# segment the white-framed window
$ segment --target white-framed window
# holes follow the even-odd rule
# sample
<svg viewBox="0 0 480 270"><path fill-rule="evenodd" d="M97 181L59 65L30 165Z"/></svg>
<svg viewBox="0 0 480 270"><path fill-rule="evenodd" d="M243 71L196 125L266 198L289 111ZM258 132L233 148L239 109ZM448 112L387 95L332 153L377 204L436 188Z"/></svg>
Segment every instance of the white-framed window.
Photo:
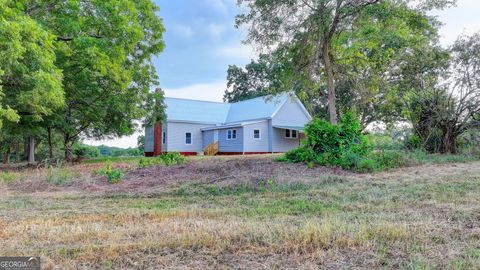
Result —
<svg viewBox="0 0 480 270"><path fill-rule="evenodd" d="M253 139L259 140L260 138L261 140L261 134L259 129L254 129L253 132Z"/></svg>
<svg viewBox="0 0 480 270"><path fill-rule="evenodd" d="M227 130L226 139L229 140L235 140L237 137L237 130L235 129L229 129Z"/></svg>
<svg viewBox="0 0 480 270"><path fill-rule="evenodd" d="M162 133L162 144L165 144L166 142L166 133L164 130Z"/></svg>
<svg viewBox="0 0 480 270"><path fill-rule="evenodd" d="M286 129L285 132L285 138L297 138L298 134L297 130Z"/></svg>
<svg viewBox="0 0 480 270"><path fill-rule="evenodd" d="M185 133L185 144L190 145L192 144L192 134L190 132L186 132L188 133Z"/></svg>

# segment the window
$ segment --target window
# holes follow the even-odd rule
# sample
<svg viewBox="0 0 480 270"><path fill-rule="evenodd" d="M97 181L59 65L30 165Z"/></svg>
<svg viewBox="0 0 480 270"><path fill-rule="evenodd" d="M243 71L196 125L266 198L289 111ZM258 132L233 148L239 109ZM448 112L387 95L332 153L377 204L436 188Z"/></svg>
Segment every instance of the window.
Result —
<svg viewBox="0 0 480 270"><path fill-rule="evenodd" d="M258 139L262 138L260 136L260 130L258 129L254 129L253 132L253 137L254 139Z"/></svg>
<svg viewBox="0 0 480 270"><path fill-rule="evenodd" d="M235 129L228 129L227 132L227 140L235 140L237 137L237 130Z"/></svg>
<svg viewBox="0 0 480 270"><path fill-rule="evenodd" d="M187 131L185 139L185 144L190 145L192 144L192 135L189 131L188 133Z"/></svg>
<svg viewBox="0 0 480 270"><path fill-rule="evenodd" d="M297 130L293 130L287 129L285 131L285 138L297 138L298 134Z"/></svg>
<svg viewBox="0 0 480 270"><path fill-rule="evenodd" d="M162 144L165 144L166 142L166 133L164 130L162 133Z"/></svg>

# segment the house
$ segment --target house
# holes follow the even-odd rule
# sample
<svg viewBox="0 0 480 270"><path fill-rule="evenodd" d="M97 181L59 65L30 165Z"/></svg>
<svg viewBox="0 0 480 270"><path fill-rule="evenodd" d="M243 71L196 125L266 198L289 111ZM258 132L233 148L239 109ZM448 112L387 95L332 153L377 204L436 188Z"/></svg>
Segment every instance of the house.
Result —
<svg viewBox="0 0 480 270"><path fill-rule="evenodd" d="M275 96L260 97L233 103L227 103L171 98L165 98L167 121L161 125L157 124L153 127L145 127L145 156L155 156L165 152L179 152L185 155L193 155L202 154L207 147L214 147L214 153L223 154L245 154L264 153L285 152L299 146L305 124L310 121L311 117L299 99L293 94L287 93Z"/></svg>

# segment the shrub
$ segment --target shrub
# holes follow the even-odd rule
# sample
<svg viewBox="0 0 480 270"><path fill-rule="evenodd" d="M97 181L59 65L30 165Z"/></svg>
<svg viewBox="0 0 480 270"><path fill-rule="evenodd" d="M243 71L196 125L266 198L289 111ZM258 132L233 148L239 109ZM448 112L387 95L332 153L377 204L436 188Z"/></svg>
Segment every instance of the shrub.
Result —
<svg viewBox="0 0 480 270"><path fill-rule="evenodd" d="M355 167L355 171L363 173L376 171L378 170L378 166L377 162L373 159L371 158L365 157L361 159L360 159L356 165Z"/></svg>
<svg viewBox="0 0 480 270"><path fill-rule="evenodd" d="M407 137L405 141L405 146L406 148L411 150L416 149L420 149L422 145L422 143L420 137L417 136L419 135L411 135Z"/></svg>
<svg viewBox="0 0 480 270"><path fill-rule="evenodd" d="M171 153L165 153L159 156L152 158L141 158L138 163L138 166L142 168L148 167L156 165L166 165L166 166L182 164L186 162L186 158L182 155L179 153L173 152Z"/></svg>
<svg viewBox="0 0 480 270"><path fill-rule="evenodd" d="M290 151L285 154L285 160L292 162L310 162L314 161L321 165L330 165L339 166L346 169L350 169L354 167L363 156L371 152L371 147L366 137L361 134L361 126L359 120L354 117L352 113L346 113L340 120L339 125L334 125L324 120L316 118L307 125L305 130L306 138L301 147Z"/></svg>
<svg viewBox="0 0 480 270"><path fill-rule="evenodd" d="M105 166L105 170L104 170L107 177L109 183L118 183L120 182L124 175L122 171L117 169L114 169L111 162L107 162Z"/></svg>
<svg viewBox="0 0 480 270"><path fill-rule="evenodd" d="M286 153L284 157L286 161L295 162L311 162L315 160L316 158L315 153L312 149L305 146L301 146L301 147L296 148Z"/></svg>

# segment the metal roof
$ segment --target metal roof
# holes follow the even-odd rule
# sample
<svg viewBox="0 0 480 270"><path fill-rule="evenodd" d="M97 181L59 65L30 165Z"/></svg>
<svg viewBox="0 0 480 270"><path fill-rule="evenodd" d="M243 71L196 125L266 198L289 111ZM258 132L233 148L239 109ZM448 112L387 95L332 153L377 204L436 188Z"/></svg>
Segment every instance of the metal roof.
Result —
<svg viewBox="0 0 480 270"><path fill-rule="evenodd" d="M192 122L217 123L224 123L228 114L230 104L226 103L204 101L184 99L171 98L165 98L167 120L185 121Z"/></svg>
<svg viewBox="0 0 480 270"><path fill-rule="evenodd" d="M167 120L172 121L200 122L205 123L227 124L251 120L263 119L272 117L275 113L284 103L290 95L286 93L276 96L260 97L234 103L225 103L173 98L165 98Z"/></svg>

